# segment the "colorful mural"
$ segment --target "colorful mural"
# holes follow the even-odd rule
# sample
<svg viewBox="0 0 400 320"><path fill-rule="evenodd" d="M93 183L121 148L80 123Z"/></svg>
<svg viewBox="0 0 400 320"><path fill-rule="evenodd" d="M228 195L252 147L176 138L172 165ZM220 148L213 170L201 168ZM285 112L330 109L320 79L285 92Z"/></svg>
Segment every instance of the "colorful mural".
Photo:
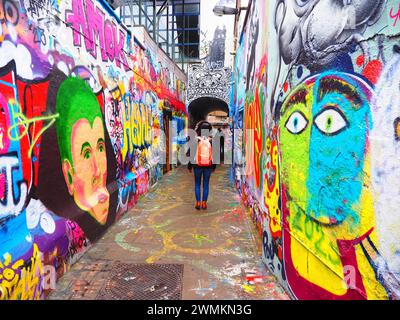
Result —
<svg viewBox="0 0 400 320"><path fill-rule="evenodd" d="M316 0L304 1L275 0L267 3L252 0L236 56L232 110L236 128L243 130L244 144L236 143L234 168L236 172L236 183L244 201L249 207L263 237L263 260L296 299L400 299L400 221L397 214L398 202L398 167L397 163L400 120L397 105L399 85L400 31L397 16L398 3L390 0L337 2ZM265 26L261 32L256 25Z"/></svg>
<svg viewBox="0 0 400 320"><path fill-rule="evenodd" d="M55 283L86 250L96 240L146 193L162 177L165 154L164 113L172 113L180 130L186 126L185 96L186 78L183 73L175 74L173 63L134 38L109 10L105 2L89 0L34 1L0 0L0 299L43 299L51 289L55 289Z"/></svg>

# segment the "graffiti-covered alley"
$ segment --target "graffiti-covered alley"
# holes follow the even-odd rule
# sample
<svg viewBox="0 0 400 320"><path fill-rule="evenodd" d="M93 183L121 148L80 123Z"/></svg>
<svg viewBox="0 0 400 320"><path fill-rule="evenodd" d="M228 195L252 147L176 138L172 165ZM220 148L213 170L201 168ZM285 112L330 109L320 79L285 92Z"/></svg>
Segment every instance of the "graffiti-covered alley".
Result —
<svg viewBox="0 0 400 320"><path fill-rule="evenodd" d="M208 211L197 211L193 206L192 184L192 175L183 167L169 174L128 213L101 238L57 285L57 290L50 295L50 299L81 299L114 298L129 298L129 293L123 289L136 282L141 286L142 294L155 298L172 299L176 289L163 287L171 285L149 272L128 279L124 285L112 281L112 272L117 264L150 264L183 265L183 287L182 298L186 300L240 300L244 299L275 300L289 299L287 295L260 259L262 247L261 239L248 213L230 182L228 166L221 166L212 178L212 186ZM153 288L156 284L164 286ZM130 275L126 271L125 278Z"/></svg>

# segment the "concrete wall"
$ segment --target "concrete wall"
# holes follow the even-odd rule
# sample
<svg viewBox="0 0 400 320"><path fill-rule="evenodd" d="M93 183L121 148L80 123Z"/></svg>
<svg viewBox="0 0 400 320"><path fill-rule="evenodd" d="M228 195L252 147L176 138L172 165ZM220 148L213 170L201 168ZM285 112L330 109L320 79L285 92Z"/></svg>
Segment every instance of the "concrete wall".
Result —
<svg viewBox="0 0 400 320"><path fill-rule="evenodd" d="M294 1L284 0L263 1L253 0L244 28L235 63L234 111L236 128L244 130L242 135L236 135L235 166L237 187L249 208L263 238L263 258L266 264L296 299L396 299L400 297L400 216L399 207L400 167L398 161L400 153L400 109L399 104L400 86L400 8L398 2L390 0L340 2L327 0Z"/></svg>
<svg viewBox="0 0 400 320"><path fill-rule="evenodd" d="M186 124L185 101L186 77L162 54L135 40L113 15L112 10L101 1L85 0L40 1L28 0L0 0L0 299L42 299L55 283L86 250L98 238L145 194L162 175L163 169L161 162L165 149L159 132L153 136L151 131L165 128L167 119L174 120L172 127L182 127Z"/></svg>

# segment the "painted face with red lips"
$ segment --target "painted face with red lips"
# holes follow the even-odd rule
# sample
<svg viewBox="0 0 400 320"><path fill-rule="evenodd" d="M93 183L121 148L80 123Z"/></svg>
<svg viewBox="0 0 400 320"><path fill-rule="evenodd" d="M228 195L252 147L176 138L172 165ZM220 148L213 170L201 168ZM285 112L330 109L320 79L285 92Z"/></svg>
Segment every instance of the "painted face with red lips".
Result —
<svg viewBox="0 0 400 320"><path fill-rule="evenodd" d="M61 85L58 93L56 110L59 115L56 125L63 174L69 193L73 198L77 206L88 213L101 225L105 225L108 217L110 195L107 189L107 157L105 139L105 134L101 110L96 97L84 80L76 78L68 78Z"/></svg>
<svg viewBox="0 0 400 320"><path fill-rule="evenodd" d="M88 212L101 224L105 224L107 219L110 195L106 187L107 175L107 161L103 126L100 118L96 118L92 126L86 119L81 119L74 124L72 131L71 146L73 165L73 170L70 166L69 162L64 162L63 169L66 174L67 183L70 194L73 196L76 203L81 209Z"/></svg>

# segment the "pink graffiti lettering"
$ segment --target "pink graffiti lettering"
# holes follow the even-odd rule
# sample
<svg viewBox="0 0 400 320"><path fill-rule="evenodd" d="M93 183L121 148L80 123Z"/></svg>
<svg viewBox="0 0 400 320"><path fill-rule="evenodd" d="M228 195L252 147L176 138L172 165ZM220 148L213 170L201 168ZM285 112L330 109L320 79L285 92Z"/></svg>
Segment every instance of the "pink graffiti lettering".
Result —
<svg viewBox="0 0 400 320"><path fill-rule="evenodd" d="M394 22L393 26L396 27L397 23L400 18L400 5L399 3L397 13L394 14L393 10L394 8L392 7L390 11L390 15L391 19L395 20L394 21Z"/></svg>
<svg viewBox="0 0 400 320"><path fill-rule="evenodd" d="M67 224L68 231L68 235L70 242L69 248L68 249L68 253L69 259L73 259L76 255L83 252L89 245L89 243L85 236L83 231L76 222L70 221L68 221Z"/></svg>
<svg viewBox="0 0 400 320"><path fill-rule="evenodd" d="M98 39L100 45L101 57L104 62L110 61L115 62L117 67L121 67L121 63L126 72L129 68L126 55L124 51L124 47L126 36L123 30L119 29L119 40L117 34L117 27L115 23L105 19L105 15L100 8L96 8L92 0L79 0L72 0L72 10L66 10L66 22L71 25L73 30L73 39L74 45L79 47L82 45L81 36L83 33L86 50L95 58L97 58L97 48L96 44Z"/></svg>

